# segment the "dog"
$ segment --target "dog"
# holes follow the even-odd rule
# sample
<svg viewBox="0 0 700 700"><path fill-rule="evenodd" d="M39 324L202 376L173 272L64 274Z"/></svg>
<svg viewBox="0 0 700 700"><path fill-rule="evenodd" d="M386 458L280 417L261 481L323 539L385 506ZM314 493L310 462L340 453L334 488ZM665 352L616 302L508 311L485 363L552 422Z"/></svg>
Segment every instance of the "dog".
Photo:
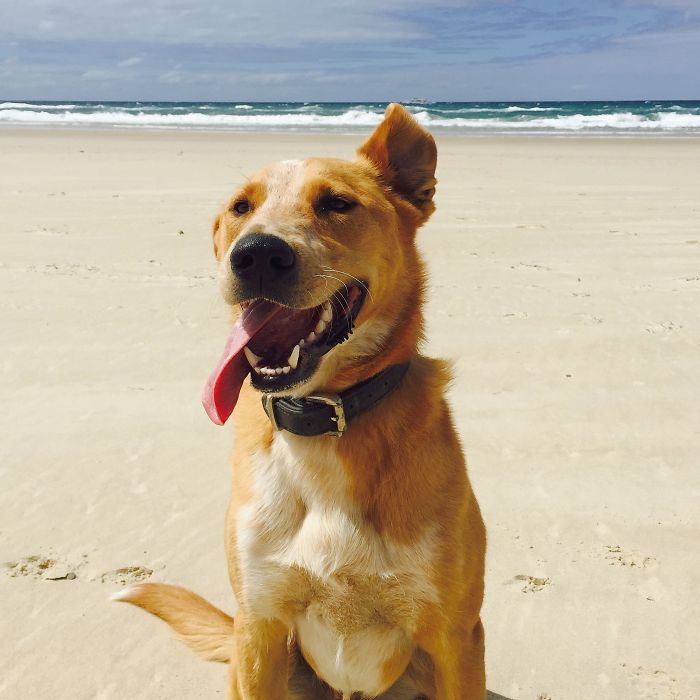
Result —
<svg viewBox="0 0 700 700"><path fill-rule="evenodd" d="M234 322L222 357L206 386L202 400L211 420L220 425L234 412L233 486L224 532L229 574L239 608L235 620L190 591L166 584L142 583L126 589L115 596L165 620L186 645L207 659L230 664L229 696L234 700L415 700L483 700L485 694L484 633L480 617L484 585L485 529L444 393L450 378L448 364L422 355L425 270L415 244L416 231L433 214L437 152L433 138L401 105L391 103L378 127L358 150L356 160L316 159L282 161L266 168L244 184L214 221L214 247L224 299L232 308Z"/></svg>

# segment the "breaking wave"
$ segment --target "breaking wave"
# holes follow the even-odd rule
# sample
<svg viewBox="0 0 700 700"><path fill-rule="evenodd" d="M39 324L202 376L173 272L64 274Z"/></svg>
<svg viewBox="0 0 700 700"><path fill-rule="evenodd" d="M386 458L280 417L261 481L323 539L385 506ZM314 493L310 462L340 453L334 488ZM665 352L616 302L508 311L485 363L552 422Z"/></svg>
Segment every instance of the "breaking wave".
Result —
<svg viewBox="0 0 700 700"><path fill-rule="evenodd" d="M41 104L18 102L2 102L0 105L0 110L9 109L72 109L76 108L76 104Z"/></svg>
<svg viewBox="0 0 700 700"><path fill-rule="evenodd" d="M12 125L187 129L311 131L363 131L376 126L382 119L384 108L383 104L245 103L88 103L56 104L7 101L0 103L0 125ZM419 122L437 131L467 133L673 133L679 134L700 133L700 103L682 105L670 103L560 103L556 105L491 103L440 103L410 108Z"/></svg>
<svg viewBox="0 0 700 700"><path fill-rule="evenodd" d="M382 114L367 111L352 109L337 115L303 114L294 113L276 114L205 114L197 112L179 113L164 113L130 112L123 110L84 113L67 111L62 113L13 109L0 109L0 122L12 123L63 125L99 125L161 127L286 127L329 126L333 127L354 126L374 126L382 120Z"/></svg>
<svg viewBox="0 0 700 700"><path fill-rule="evenodd" d="M482 119L448 119L434 118L429 115L420 115L419 120L429 126L450 127L460 127L466 129L512 130L544 130L567 131L602 130L623 131L636 130L640 131L659 130L700 130L700 114L669 112L656 113L648 116L624 112L599 115L589 115L577 114L544 118L536 118L524 120Z"/></svg>

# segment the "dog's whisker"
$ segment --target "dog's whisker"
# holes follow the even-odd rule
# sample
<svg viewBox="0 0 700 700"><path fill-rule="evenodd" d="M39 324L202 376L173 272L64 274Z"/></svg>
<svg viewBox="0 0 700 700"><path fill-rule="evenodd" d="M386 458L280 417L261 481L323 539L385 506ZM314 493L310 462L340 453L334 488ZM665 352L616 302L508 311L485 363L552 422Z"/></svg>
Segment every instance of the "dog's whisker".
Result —
<svg viewBox="0 0 700 700"><path fill-rule="evenodd" d="M334 316L340 318L345 312L345 311L339 299L334 295L329 296L329 301L333 310Z"/></svg>
<svg viewBox="0 0 700 700"><path fill-rule="evenodd" d="M349 309L343 307L338 299L333 294L329 296L329 300L337 316L345 315L348 323L348 330L351 330L351 321ZM326 279L326 288L328 288L328 280L333 279L341 283L347 290L347 286L341 280L336 277L327 275L314 275Z"/></svg>
<svg viewBox="0 0 700 700"><path fill-rule="evenodd" d="M367 294L372 302L374 302L373 296L367 284L363 282L358 278L351 274L346 272L325 266L321 266L325 272L335 272L339 274L348 276L357 282L360 287L364 289ZM349 318L349 322L348 329L351 330L351 321ZM349 311L350 310L346 311L346 315L349 315ZM345 285L346 289L347 291L347 285Z"/></svg>
<svg viewBox="0 0 700 700"><path fill-rule="evenodd" d="M334 310L335 314L339 317L345 315L348 328L348 332L352 330L352 322L351 313L349 309L342 305L340 301L334 295L330 295L329 300ZM336 277L327 275L314 275L318 277L322 277L326 279L326 285L328 288L328 279L333 279L341 283L349 293L347 286L341 280Z"/></svg>
<svg viewBox="0 0 700 700"><path fill-rule="evenodd" d="M345 315L348 329L349 333L352 329L352 320L350 308L343 307L343 315ZM347 285L340 279L332 275L321 275L317 274L313 276L320 277L324 277L327 279L333 279L337 281L345 287L346 292L349 297L349 289ZM330 298L332 304L334 300L334 298L332 294Z"/></svg>
<svg viewBox="0 0 700 700"><path fill-rule="evenodd" d="M309 308L315 307L316 305L314 302L313 296L309 290L304 290L306 293L309 299L310 303Z"/></svg>
<svg viewBox="0 0 700 700"><path fill-rule="evenodd" d="M345 275L351 278L357 282L366 292L370 298L373 303L374 301L373 296L367 284L366 284L359 279L353 275L344 271L324 266L323 265L323 270L327 272L335 272L339 274Z"/></svg>

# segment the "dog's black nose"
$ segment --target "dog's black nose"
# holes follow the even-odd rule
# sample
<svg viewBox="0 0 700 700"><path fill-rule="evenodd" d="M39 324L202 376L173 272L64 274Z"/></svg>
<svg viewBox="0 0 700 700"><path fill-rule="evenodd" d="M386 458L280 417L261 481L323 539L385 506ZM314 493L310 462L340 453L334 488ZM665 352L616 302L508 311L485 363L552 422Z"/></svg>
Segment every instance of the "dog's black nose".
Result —
<svg viewBox="0 0 700 700"><path fill-rule="evenodd" d="M235 244L231 254L231 266L234 273L243 280L249 282L259 281L263 287L267 284L278 282L295 270L296 262L296 256L292 248L283 240L277 236L266 234L248 234Z"/></svg>

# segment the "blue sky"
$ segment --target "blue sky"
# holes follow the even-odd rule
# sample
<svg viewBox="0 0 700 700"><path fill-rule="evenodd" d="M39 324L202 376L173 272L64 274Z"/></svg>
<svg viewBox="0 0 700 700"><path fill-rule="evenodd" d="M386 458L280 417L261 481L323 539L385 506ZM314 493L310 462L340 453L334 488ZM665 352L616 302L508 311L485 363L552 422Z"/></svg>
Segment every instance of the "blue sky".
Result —
<svg viewBox="0 0 700 700"><path fill-rule="evenodd" d="M287 100L382 101L420 96L435 100L700 99L700 0L299 0L40 0L0 1L0 99L38 99L283 101Z"/></svg>

